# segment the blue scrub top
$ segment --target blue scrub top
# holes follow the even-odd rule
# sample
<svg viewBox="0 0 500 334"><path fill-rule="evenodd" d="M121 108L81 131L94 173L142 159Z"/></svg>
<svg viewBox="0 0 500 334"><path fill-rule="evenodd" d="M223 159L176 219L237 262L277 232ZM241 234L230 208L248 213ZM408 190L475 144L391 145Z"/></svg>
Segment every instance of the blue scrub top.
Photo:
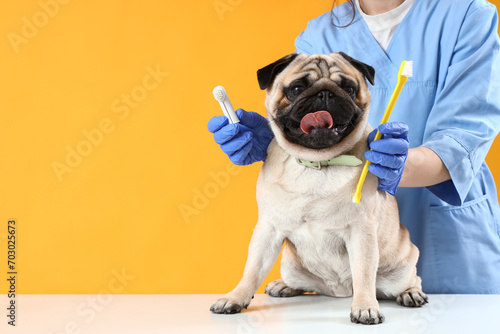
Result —
<svg viewBox="0 0 500 334"><path fill-rule="evenodd" d="M307 27L296 40L296 51L308 54L327 54L341 51L375 68L375 85L370 87L372 98L369 121L374 128L379 124L396 83L399 66L403 60L413 60L413 77L407 81L391 115L391 121L402 121L410 126L410 147L426 146L437 153L451 174L451 180L434 186L423 188L399 188L396 196L399 204L401 222L409 229L412 240L421 251L417 268L425 293L500 293L500 212L494 180L485 162L485 157L500 128L500 60L496 7L484 0L417 0L396 30L386 51L379 46L360 14L356 12L354 21L345 28L334 27L348 25L352 18L351 6L347 3L334 8L334 16L329 12L309 22Z"/></svg>

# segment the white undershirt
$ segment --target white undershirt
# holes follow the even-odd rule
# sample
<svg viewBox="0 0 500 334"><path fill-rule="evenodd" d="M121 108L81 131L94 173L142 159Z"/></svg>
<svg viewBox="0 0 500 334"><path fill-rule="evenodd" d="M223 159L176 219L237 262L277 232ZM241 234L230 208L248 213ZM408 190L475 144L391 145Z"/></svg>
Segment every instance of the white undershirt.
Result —
<svg viewBox="0 0 500 334"><path fill-rule="evenodd" d="M406 0L396 8L388 12L376 15L368 15L363 12L359 3L359 0L354 0L358 10L368 26L372 34L385 52L396 29L410 9L415 0Z"/></svg>

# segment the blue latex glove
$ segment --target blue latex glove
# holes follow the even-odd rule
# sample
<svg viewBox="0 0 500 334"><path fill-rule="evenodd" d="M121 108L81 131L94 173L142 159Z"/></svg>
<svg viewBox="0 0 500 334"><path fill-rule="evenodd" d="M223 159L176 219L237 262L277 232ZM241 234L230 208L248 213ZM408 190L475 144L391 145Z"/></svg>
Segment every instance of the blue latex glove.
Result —
<svg viewBox="0 0 500 334"><path fill-rule="evenodd" d="M379 140L373 141L376 134L376 129L369 134L368 141L371 151L365 152L365 158L370 161L369 171L379 178L378 190L386 191L394 196L402 176L406 160L408 155L409 143L407 136L409 129L405 123L399 122L391 122L389 123L381 124L378 128L383 137Z"/></svg>
<svg viewBox="0 0 500 334"><path fill-rule="evenodd" d="M215 142L219 144L223 152L226 153L232 162L237 165L248 165L258 161L264 161L267 154L267 149L274 136L268 124L268 120L259 114L254 112L248 112L242 109L237 109L236 113L241 122L230 125L226 116L217 116L210 119L207 125L209 131L214 133Z"/></svg>

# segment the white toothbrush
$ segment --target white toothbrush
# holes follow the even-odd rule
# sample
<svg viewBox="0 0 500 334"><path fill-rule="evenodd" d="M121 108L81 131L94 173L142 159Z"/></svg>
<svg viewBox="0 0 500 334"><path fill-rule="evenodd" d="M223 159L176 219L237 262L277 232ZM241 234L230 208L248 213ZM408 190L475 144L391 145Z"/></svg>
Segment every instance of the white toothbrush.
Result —
<svg viewBox="0 0 500 334"><path fill-rule="evenodd" d="M231 103L223 86L218 86L214 88L213 93L215 99L219 102L224 114L228 119L230 124L241 122L237 116Z"/></svg>

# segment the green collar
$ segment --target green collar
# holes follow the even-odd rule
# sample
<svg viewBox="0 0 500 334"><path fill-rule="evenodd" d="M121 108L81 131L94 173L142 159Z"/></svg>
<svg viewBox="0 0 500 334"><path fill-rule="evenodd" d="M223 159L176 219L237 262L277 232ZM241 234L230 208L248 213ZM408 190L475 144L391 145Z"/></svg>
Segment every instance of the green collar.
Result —
<svg viewBox="0 0 500 334"><path fill-rule="evenodd" d="M351 155L340 155L340 156L324 161L312 161L301 159L295 158L298 164L317 169L319 170L323 167L334 165L337 166L357 166L362 164L362 161L356 157Z"/></svg>

